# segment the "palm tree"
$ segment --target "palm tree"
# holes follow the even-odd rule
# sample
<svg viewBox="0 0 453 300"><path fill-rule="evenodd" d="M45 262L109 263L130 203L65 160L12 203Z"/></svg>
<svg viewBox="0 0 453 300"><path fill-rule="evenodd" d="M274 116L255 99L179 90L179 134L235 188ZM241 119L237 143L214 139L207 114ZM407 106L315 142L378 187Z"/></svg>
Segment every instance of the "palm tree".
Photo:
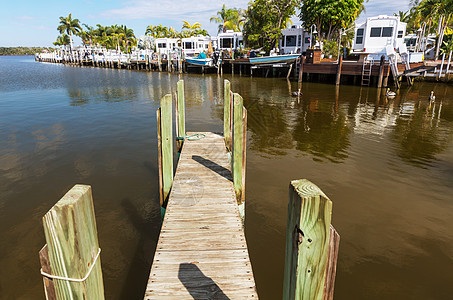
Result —
<svg viewBox="0 0 453 300"><path fill-rule="evenodd" d="M201 24L197 22L192 24L192 25L187 21L183 21L183 24L182 29L188 29L190 36L193 36L195 30L201 29Z"/></svg>
<svg viewBox="0 0 453 300"><path fill-rule="evenodd" d="M155 26L151 25L147 26L145 33L145 35L148 35L155 36Z"/></svg>
<svg viewBox="0 0 453 300"><path fill-rule="evenodd" d="M217 16L211 17L209 22L214 22L219 24L218 29L218 33L222 32L226 32L226 30L230 29L236 31L241 31L242 24L245 20L244 18L245 12L244 10L235 8L227 9L226 8L224 3L221 10L217 12Z"/></svg>
<svg viewBox="0 0 453 300"><path fill-rule="evenodd" d="M52 43L56 46L61 46L70 44L70 39L68 35L64 33L60 36L58 36L56 41Z"/></svg>
<svg viewBox="0 0 453 300"><path fill-rule="evenodd" d="M71 51L72 49L72 34L78 34L82 29L80 25L80 21L77 19L72 19L72 17L71 13L66 17L60 17L60 20L58 28L57 28L61 35L65 32L69 35L70 41Z"/></svg>
<svg viewBox="0 0 453 300"><path fill-rule="evenodd" d="M96 36L94 27L90 26L86 24L82 24L84 27L85 25L86 30L82 30L79 34L80 38L81 36L82 41L85 45L88 44L91 46L93 44L93 40L94 40Z"/></svg>

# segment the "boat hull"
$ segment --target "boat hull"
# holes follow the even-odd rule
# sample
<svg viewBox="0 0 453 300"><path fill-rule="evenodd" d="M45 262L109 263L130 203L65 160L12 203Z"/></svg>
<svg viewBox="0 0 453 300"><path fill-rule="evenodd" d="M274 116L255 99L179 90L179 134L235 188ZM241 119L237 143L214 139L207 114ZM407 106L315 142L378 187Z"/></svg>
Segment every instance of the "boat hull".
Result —
<svg viewBox="0 0 453 300"><path fill-rule="evenodd" d="M209 66L207 67L213 66L213 63L211 58L200 59L196 58L186 58L185 61L190 64L200 66Z"/></svg>
<svg viewBox="0 0 453 300"><path fill-rule="evenodd" d="M287 55L269 56L262 57L259 57L249 58L250 63L254 65L263 64L270 64L287 63L291 63L295 61L300 55L301 54L291 54Z"/></svg>

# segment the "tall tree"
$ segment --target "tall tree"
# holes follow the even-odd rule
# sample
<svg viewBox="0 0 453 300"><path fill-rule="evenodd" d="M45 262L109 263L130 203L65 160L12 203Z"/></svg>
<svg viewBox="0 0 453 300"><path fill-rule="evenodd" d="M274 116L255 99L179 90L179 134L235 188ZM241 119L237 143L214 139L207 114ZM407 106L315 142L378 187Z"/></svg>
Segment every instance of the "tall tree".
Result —
<svg viewBox="0 0 453 300"><path fill-rule="evenodd" d="M245 21L244 26L245 38L248 45L255 48L263 48L266 52L275 47L281 35L281 30L287 26L289 20L295 13L295 9L300 1L296 0L256 0L250 3L245 15Z"/></svg>
<svg viewBox="0 0 453 300"><path fill-rule="evenodd" d="M317 0L302 0L300 7L300 19L308 29L314 23L318 32L320 40L331 40L334 34L337 34L341 28L347 28L351 26L363 9L363 0L325 0L321 1Z"/></svg>
<svg viewBox="0 0 453 300"><path fill-rule="evenodd" d="M58 36L56 41L52 43L56 46L70 45L70 40L69 35L68 35L64 33L60 36Z"/></svg>
<svg viewBox="0 0 453 300"><path fill-rule="evenodd" d="M222 32L226 32L228 29L236 31L241 31L242 24L244 20L243 17L245 13L242 9L232 8L226 9L225 5L224 3L221 10L217 11L217 15L210 18L210 22L214 22L218 24L218 33Z"/></svg>
<svg viewBox="0 0 453 300"><path fill-rule="evenodd" d="M72 17L71 13L66 17L60 17L60 21L59 24L60 24L57 28L60 33L61 34L65 33L69 35L71 50L72 48L73 41L72 38L72 34L78 34L82 29L80 25L80 21L77 19L72 19Z"/></svg>

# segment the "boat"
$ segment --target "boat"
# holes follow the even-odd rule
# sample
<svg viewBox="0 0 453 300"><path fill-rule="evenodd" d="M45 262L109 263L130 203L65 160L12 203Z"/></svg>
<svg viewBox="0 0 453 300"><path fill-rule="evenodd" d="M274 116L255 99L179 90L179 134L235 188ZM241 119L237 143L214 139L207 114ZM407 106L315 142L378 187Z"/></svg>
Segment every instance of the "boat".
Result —
<svg viewBox="0 0 453 300"><path fill-rule="evenodd" d="M268 64L291 63L295 61L302 54L287 54L285 55L265 56L261 57L257 57L249 58L249 60L250 64L255 65L264 64Z"/></svg>
<svg viewBox="0 0 453 300"><path fill-rule="evenodd" d="M211 58L207 58L205 54L203 53L201 53L197 56L199 57L186 57L185 60L187 63L198 66L203 66L212 67L213 65L213 59Z"/></svg>

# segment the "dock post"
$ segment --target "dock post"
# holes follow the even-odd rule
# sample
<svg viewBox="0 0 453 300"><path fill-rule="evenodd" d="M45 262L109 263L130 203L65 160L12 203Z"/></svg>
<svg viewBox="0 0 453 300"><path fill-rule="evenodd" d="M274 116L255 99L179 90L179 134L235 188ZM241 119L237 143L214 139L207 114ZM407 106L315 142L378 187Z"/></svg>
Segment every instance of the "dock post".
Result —
<svg viewBox="0 0 453 300"><path fill-rule="evenodd" d="M43 218L43 224L46 240L51 273L46 272L43 267L42 275L48 278L52 278L56 299L104 299L104 290L100 258L100 250L98 242L91 187L87 185L76 185L61 198L46 214Z"/></svg>
<svg viewBox="0 0 453 300"><path fill-rule="evenodd" d="M176 111L176 133L177 137L182 138L182 140L177 140L177 151L180 152L184 142L184 138L186 134L185 125L185 110L184 87L184 82L183 80L179 80L177 84L176 107L175 105Z"/></svg>
<svg viewBox="0 0 453 300"><path fill-rule="evenodd" d="M305 56L302 56L301 54L300 59L299 75L298 80L298 87L300 91L302 88L303 69L305 61Z"/></svg>
<svg viewBox="0 0 453 300"><path fill-rule="evenodd" d="M383 80L384 70L385 57L383 54L380 59L380 61L379 74L377 87L380 88L382 88L382 84Z"/></svg>
<svg viewBox="0 0 453 300"><path fill-rule="evenodd" d="M228 80L224 80L224 136L226 148L230 151L231 151L231 133L230 129L231 107L231 94L230 83Z"/></svg>
<svg viewBox="0 0 453 300"><path fill-rule="evenodd" d="M443 53L442 58L442 60L438 75L438 79L437 77L438 81L440 79L442 75L442 71L445 59L445 53Z"/></svg>
<svg viewBox="0 0 453 300"><path fill-rule="evenodd" d="M291 74L292 69L293 65L294 64L290 64L289 70L287 74L286 79L288 80Z"/></svg>
<svg viewBox="0 0 453 300"><path fill-rule="evenodd" d="M167 204L167 199L171 189L173 181L173 148L172 125L172 98L171 94L166 94L161 100L161 106L157 112L157 118L158 144L159 154L158 152L159 162L159 185L160 203L163 208L165 208Z"/></svg>
<svg viewBox="0 0 453 300"><path fill-rule="evenodd" d="M340 56L339 59L337 69L336 80L336 84L337 86L340 85L341 77L342 64L343 60L343 56Z"/></svg>
<svg viewBox="0 0 453 300"><path fill-rule="evenodd" d="M453 50L450 50L448 58L448 62L447 64L446 71L445 71L447 79L449 79L449 70L451 61L452 51Z"/></svg>
<svg viewBox="0 0 453 300"><path fill-rule="evenodd" d="M233 95L233 119L232 138L233 142L232 149L232 164L233 182L236 194L237 201L239 206L239 211L244 224L245 214L245 192L244 185L245 181L243 177L245 177L245 159L244 154L246 145L244 143L244 114L243 99L239 94L235 93Z"/></svg>
<svg viewBox="0 0 453 300"><path fill-rule="evenodd" d="M339 236L331 224L332 202L316 185L305 179L291 181L289 188L289 197L286 242L283 299L288 300L314 299L321 300L333 299L333 291L336 269L336 261L338 256L339 242Z"/></svg>
<svg viewBox="0 0 453 300"><path fill-rule="evenodd" d="M161 58L161 53L159 50L158 55L158 67L160 73L162 71Z"/></svg>

